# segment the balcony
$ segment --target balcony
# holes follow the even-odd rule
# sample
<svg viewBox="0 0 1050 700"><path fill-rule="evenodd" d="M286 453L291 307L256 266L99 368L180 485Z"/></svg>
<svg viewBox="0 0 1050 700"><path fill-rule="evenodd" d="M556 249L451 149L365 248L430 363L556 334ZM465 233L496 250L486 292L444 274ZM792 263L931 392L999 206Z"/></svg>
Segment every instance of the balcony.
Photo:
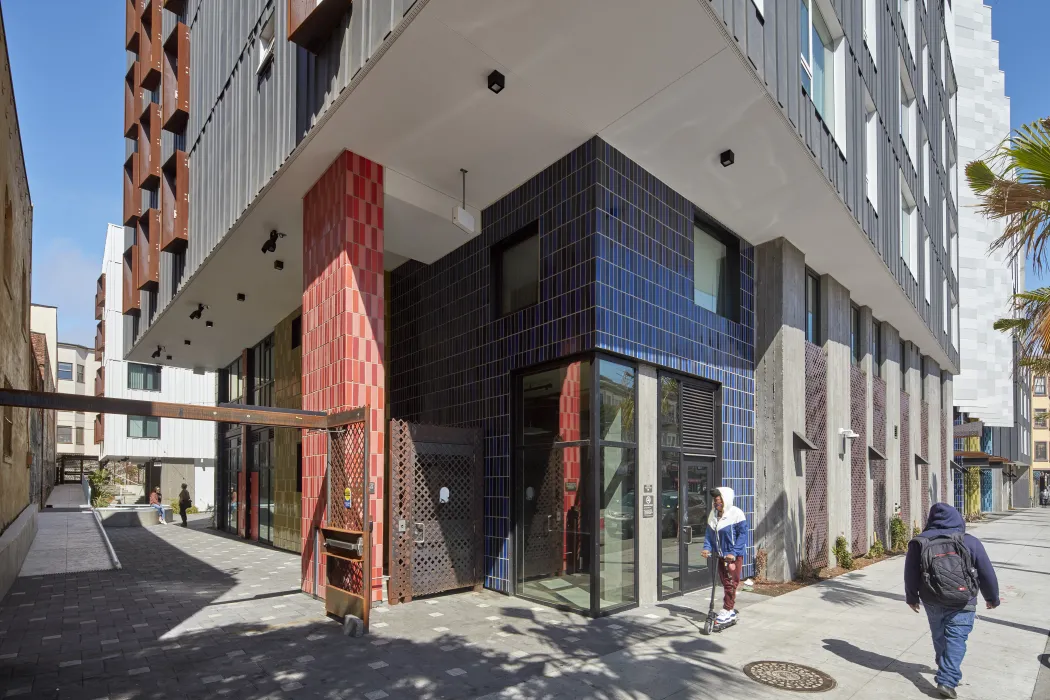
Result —
<svg viewBox="0 0 1050 700"><path fill-rule="evenodd" d="M342 18L351 8L352 0L288 0L288 40L312 52L317 53L334 30L340 26Z"/></svg>
<svg viewBox="0 0 1050 700"><path fill-rule="evenodd" d="M95 300L95 319L100 321L103 319L105 307L105 291L106 277L105 273L102 273L97 281Z"/></svg>
<svg viewBox="0 0 1050 700"><path fill-rule="evenodd" d="M104 434L103 430L104 422L102 414L96 414L94 421L94 442L96 445L102 443L104 439ZM104 394L95 394L99 396Z"/></svg>
<svg viewBox="0 0 1050 700"><path fill-rule="evenodd" d="M136 0L125 0L126 10L126 41L125 45L127 50L134 51L138 51L138 38L140 27L139 15Z"/></svg>
<svg viewBox="0 0 1050 700"><path fill-rule="evenodd" d="M187 245L188 195L188 171L187 156L184 151L175 151L171 161L173 167L166 168L161 179L161 213L162 223L160 243L160 249L164 251L179 251Z"/></svg>
<svg viewBox="0 0 1050 700"><path fill-rule="evenodd" d="M138 159L139 176L138 185L143 188L154 189L159 181L161 169L161 114L160 105L151 102L143 111L139 132Z"/></svg>
<svg viewBox="0 0 1050 700"><path fill-rule="evenodd" d="M96 361L101 363L103 361L105 346L105 321L100 320L97 324L96 331L94 351L94 357Z"/></svg>
<svg viewBox="0 0 1050 700"><path fill-rule="evenodd" d="M139 117L142 111L141 92L138 87L141 65L139 61L133 61L128 69L125 78L124 131L124 135L129 138L135 137Z"/></svg>
<svg viewBox="0 0 1050 700"><path fill-rule="evenodd" d="M122 312L127 315L139 315L141 311L141 298L137 281L137 265L138 251L136 245L132 245L125 254L123 260Z"/></svg>
<svg viewBox="0 0 1050 700"><path fill-rule="evenodd" d="M136 220L141 213L141 197L138 184L139 180L139 159L133 154L124 166L123 189L123 223L127 226L133 226Z"/></svg>
<svg viewBox="0 0 1050 700"><path fill-rule="evenodd" d="M169 38L164 51L164 68L162 84L163 126L168 131L179 132L183 130L188 119L189 107L189 31L186 24L179 22Z"/></svg>
<svg viewBox="0 0 1050 700"><path fill-rule="evenodd" d="M159 0L146 0L142 15L139 48L139 57L143 64L139 84L146 89L154 89L160 84L163 66L163 47L161 10Z"/></svg>
<svg viewBox="0 0 1050 700"><path fill-rule="evenodd" d="M160 211L156 209L148 209L139 220L136 227L136 246L138 257L136 263L138 289L152 291L156 290L159 284L159 266L160 250L159 246L160 218Z"/></svg>

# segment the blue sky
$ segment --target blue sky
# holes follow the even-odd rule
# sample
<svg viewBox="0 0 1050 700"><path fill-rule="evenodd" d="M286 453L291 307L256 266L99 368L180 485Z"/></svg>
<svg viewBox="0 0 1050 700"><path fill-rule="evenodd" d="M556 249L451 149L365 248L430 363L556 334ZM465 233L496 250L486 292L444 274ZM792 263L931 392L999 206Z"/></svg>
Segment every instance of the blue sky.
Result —
<svg viewBox="0 0 1050 700"><path fill-rule="evenodd" d="M75 1L7 0L3 8L22 137L34 209L33 301L59 307L59 339L91 346L94 336L93 300L96 281L100 271L107 222L118 222L122 212L123 111L124 39L124 3L113 0ZM1050 17L1050 0L985 0L993 9L993 36L1000 41L1000 65L1005 72L1014 126L1050 115L1050 78L1042 59ZM1029 288L1040 283L1030 268Z"/></svg>

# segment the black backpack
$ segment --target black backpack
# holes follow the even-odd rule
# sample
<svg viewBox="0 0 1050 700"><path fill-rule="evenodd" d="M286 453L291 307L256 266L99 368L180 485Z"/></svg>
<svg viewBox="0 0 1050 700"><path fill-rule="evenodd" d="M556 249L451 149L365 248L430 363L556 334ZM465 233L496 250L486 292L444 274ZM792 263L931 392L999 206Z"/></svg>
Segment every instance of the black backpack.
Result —
<svg viewBox="0 0 1050 700"><path fill-rule="evenodd" d="M962 532L931 537L917 536L919 548L922 576L921 598L926 601L950 608L964 608L978 594L978 578L970 551L966 545Z"/></svg>

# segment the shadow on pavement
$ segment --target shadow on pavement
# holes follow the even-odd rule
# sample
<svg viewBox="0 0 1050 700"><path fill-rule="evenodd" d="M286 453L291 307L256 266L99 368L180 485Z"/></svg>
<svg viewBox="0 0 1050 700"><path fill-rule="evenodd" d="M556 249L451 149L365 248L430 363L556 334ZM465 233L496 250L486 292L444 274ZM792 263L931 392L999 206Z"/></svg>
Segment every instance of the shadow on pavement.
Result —
<svg viewBox="0 0 1050 700"><path fill-rule="evenodd" d="M824 648L846 661L877 672L887 671L891 665L895 665L894 671L912 683L921 692L929 697L941 697L933 683L921 674L926 673L934 673L936 669L922 664L912 663L903 663L892 657L862 649L846 641L834 639L824 639Z"/></svg>

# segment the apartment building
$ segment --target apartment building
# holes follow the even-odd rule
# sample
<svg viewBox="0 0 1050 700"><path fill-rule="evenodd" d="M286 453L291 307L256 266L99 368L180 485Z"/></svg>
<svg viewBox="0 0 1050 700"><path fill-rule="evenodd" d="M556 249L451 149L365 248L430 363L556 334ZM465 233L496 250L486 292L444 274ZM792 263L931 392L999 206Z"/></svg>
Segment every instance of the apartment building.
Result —
<svg viewBox="0 0 1050 700"><path fill-rule="evenodd" d="M1006 249L994 251L989 247L1002 234L1003 224L985 218L978 209L978 199L964 183L960 192L956 180L950 182L959 202L957 260L952 264L959 270L960 310L960 372L955 381L955 403L957 431L957 465L970 465L969 492L959 484L957 505L969 512L1001 511L1030 505L1032 422L1028 376L1016 366L1017 353L1012 336L993 330L994 321L1011 315L1011 296L1025 288L1023 264L1009 261ZM988 157L1010 134L1010 102L1005 93L1005 76L999 68L999 46L992 36L993 9L981 0L955 0L953 7L956 55L958 134L958 160L965 163Z"/></svg>
<svg viewBox="0 0 1050 700"><path fill-rule="evenodd" d="M252 0L233 11L217 0L193 3L128 0L123 300L124 360L218 372L218 401L323 411L368 407L372 584L379 596L401 553L428 541L389 509L404 501L405 450L389 448L388 420L477 431L483 487L472 495L480 520L461 539L481 551L478 583L539 602L599 615L706 585L699 537L712 485L731 486L749 521L747 573L762 550L770 578L790 578L803 562L824 566L839 535L859 554L887 536L893 513L918 527L931 502L950 497L954 375L959 371L956 87L952 6L940 0L835 4L821 0L634 4L331 0L309 3ZM316 591L318 527L334 515L325 489L326 436L283 428L218 427L217 525L240 535L303 553L304 590ZM456 546L438 529L430 566L446 567Z"/></svg>
<svg viewBox="0 0 1050 700"><path fill-rule="evenodd" d="M1032 376L1032 383L1031 403L1032 411L1032 454L1031 485L1030 490L1034 503L1038 503L1038 495L1045 488L1050 487L1050 458L1048 458L1048 445L1050 445L1050 425L1047 420L1050 415L1050 399L1047 392L1047 378L1043 376Z"/></svg>
<svg viewBox="0 0 1050 700"><path fill-rule="evenodd" d="M121 462L140 466L146 491L160 485L165 501L175 500L182 484L186 483L194 504L203 511L214 508L216 430L213 423L152 417L98 414L93 416L95 440L101 462L115 466ZM107 229L104 259L96 290L95 307L97 326L94 354L99 360L94 377L94 395L128 399L203 405L215 405L216 376L214 372L158 365L154 356L147 362L127 362L123 358L125 324L122 303L122 272L125 228L111 223Z"/></svg>

